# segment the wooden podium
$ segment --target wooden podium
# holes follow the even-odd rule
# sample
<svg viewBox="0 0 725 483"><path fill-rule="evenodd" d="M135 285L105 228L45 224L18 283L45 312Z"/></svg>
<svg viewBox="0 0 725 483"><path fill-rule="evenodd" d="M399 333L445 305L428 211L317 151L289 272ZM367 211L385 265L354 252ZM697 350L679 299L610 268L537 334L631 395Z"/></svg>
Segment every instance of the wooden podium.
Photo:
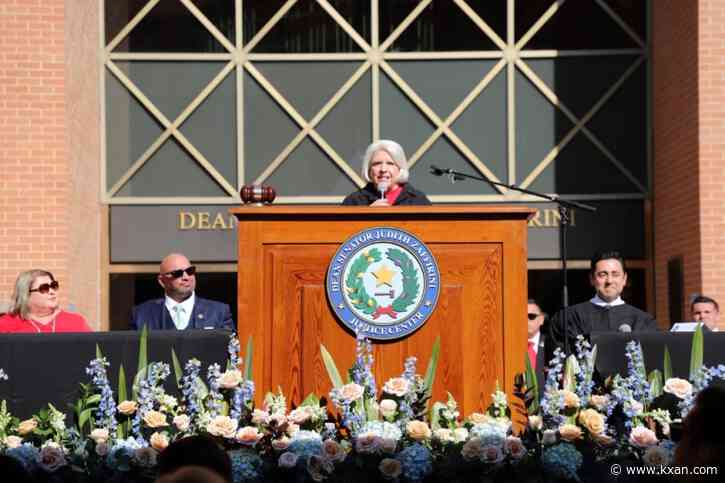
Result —
<svg viewBox="0 0 725 483"><path fill-rule="evenodd" d="M320 344L324 344L332 354L344 378L355 357L355 336L337 320L327 301L325 279L329 264L337 248L352 235L367 228L386 226L408 231L424 242L435 256L440 271L441 291L436 309L424 326L407 338L395 341L374 343L375 373L379 388L388 378L400 375L406 357L413 355L418 358L418 372L424 374L435 338L441 336L441 352L432 400L447 400L446 390L458 400L463 415L488 406L497 381L510 394L515 374L523 372L526 352L527 254L527 221L534 211L522 206L490 206L454 205L380 208L328 206L240 206L230 210L238 219L238 330L242 346L251 335L254 339L253 370L259 404L265 392L281 388L289 401L298 404L311 392L327 396L331 385L320 355Z"/></svg>

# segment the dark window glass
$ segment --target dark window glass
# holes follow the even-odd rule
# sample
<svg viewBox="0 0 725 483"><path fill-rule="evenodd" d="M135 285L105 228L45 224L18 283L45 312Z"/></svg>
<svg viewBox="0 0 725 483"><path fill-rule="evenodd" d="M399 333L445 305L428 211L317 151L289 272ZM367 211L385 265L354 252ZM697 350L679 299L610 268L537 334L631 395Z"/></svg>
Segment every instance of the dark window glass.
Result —
<svg viewBox="0 0 725 483"><path fill-rule="evenodd" d="M164 296L163 291L157 282L157 273L125 273L123 274L110 274L110 303L109 326L110 330L127 330L131 317L131 311L134 306L149 300L160 298ZM224 272L204 273L203 266L200 266L197 275L196 295L205 298L229 304L234 322L237 322L237 272Z"/></svg>

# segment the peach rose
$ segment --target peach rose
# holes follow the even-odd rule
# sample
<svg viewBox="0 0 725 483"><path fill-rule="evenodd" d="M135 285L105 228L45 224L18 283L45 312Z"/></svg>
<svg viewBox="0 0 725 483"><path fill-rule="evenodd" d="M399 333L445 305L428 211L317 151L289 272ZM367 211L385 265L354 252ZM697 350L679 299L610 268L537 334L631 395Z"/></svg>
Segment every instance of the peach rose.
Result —
<svg viewBox="0 0 725 483"><path fill-rule="evenodd" d="M580 405L580 400L577 394L571 391L567 390L560 390L559 393L562 396L565 408L572 408L577 409Z"/></svg>
<svg viewBox="0 0 725 483"><path fill-rule="evenodd" d="M169 444L169 439L164 433L154 432L151 436L149 440L151 447L159 451L164 450Z"/></svg>
<svg viewBox="0 0 725 483"><path fill-rule="evenodd" d="M22 436L26 435L30 433L37 428L37 422L33 419L29 419L21 422L18 427L18 433Z"/></svg>
<svg viewBox="0 0 725 483"><path fill-rule="evenodd" d="M604 417L600 413L593 409L587 409L580 412L578 417L579 421L590 433L595 434L601 434L604 430Z"/></svg>
<svg viewBox="0 0 725 483"><path fill-rule="evenodd" d="M406 427L406 431L408 435L412 439L416 441L422 441L431 438L431 430L427 423L422 421L413 420L407 423Z"/></svg>
<svg viewBox="0 0 725 483"><path fill-rule="evenodd" d="M469 417L470 421L474 423L475 424L479 424L487 422L490 418L486 415L481 413L473 412Z"/></svg>
<svg viewBox="0 0 725 483"><path fill-rule="evenodd" d="M566 441L572 442L578 439L582 436L582 430L578 426L571 424L564 424L559 427L559 433L561 438Z"/></svg>
<svg viewBox="0 0 725 483"><path fill-rule="evenodd" d="M208 424L206 429L212 436L220 436L226 438L234 438L238 424L237 420L233 420L227 416L215 416Z"/></svg>
<svg viewBox="0 0 725 483"><path fill-rule="evenodd" d="M100 443L104 443L108 441L109 437L109 433L108 429L104 428L97 428L91 431L89 436L96 444Z"/></svg>
<svg viewBox="0 0 725 483"><path fill-rule="evenodd" d="M124 415L131 415L135 413L138 407L137 401L125 400L120 403L117 407L118 412Z"/></svg>
<svg viewBox="0 0 725 483"><path fill-rule="evenodd" d="M10 449L20 447L22 444L22 438L19 437L14 435L10 435L5 437L4 442L5 446Z"/></svg>
<svg viewBox="0 0 725 483"><path fill-rule="evenodd" d="M656 445L658 442L656 435L653 431L643 426L639 426L632 429L629 440L630 444L641 448L645 448Z"/></svg>
<svg viewBox="0 0 725 483"><path fill-rule="evenodd" d="M362 397L364 392L364 388L356 383L350 383L345 385L340 388L340 394L345 401L350 402L356 401Z"/></svg>
<svg viewBox="0 0 725 483"><path fill-rule="evenodd" d="M483 455L483 444L480 438L475 438L466 442L463 446L461 450L461 454L464 459L468 461L474 461L482 459Z"/></svg>
<svg viewBox="0 0 725 483"><path fill-rule="evenodd" d="M174 426L180 431L183 432L187 431L190 425L190 420L189 416L185 414L174 416L173 421Z"/></svg>
<svg viewBox="0 0 725 483"><path fill-rule="evenodd" d="M263 436L256 427L246 426L237 431L236 436L237 441L243 445L248 446L254 446Z"/></svg>
<svg viewBox="0 0 725 483"><path fill-rule="evenodd" d="M393 417L397 409L397 405L396 401L389 399L384 399L380 401L379 410L381 415L386 418Z"/></svg>
<svg viewBox="0 0 725 483"><path fill-rule="evenodd" d="M164 427L168 425L166 418L166 415L158 411L152 410L148 410L143 416L143 420L149 428L157 428Z"/></svg>
<svg viewBox="0 0 725 483"><path fill-rule="evenodd" d="M406 395L410 389L410 383L407 379L400 377L390 379L384 384L383 391L386 393L401 397Z"/></svg>
<svg viewBox="0 0 725 483"><path fill-rule="evenodd" d="M680 399L685 399L685 397L692 394L692 387L691 383L684 379L676 378L669 378L665 383L663 390L668 393L674 395Z"/></svg>
<svg viewBox="0 0 725 483"><path fill-rule="evenodd" d="M596 434L592 435L594 440L600 445L603 446L610 446L614 444L615 443L615 439L605 433L600 433L602 434Z"/></svg>
<svg viewBox="0 0 725 483"><path fill-rule="evenodd" d="M243 380L242 373L238 370L234 369L232 370L228 370L221 374L218 382L220 387L224 389L232 389L238 387Z"/></svg>
<svg viewBox="0 0 725 483"><path fill-rule="evenodd" d="M289 437L283 436L284 437L272 440L271 444L274 449L278 451L283 451L285 450L289 447L290 441Z"/></svg>
<svg viewBox="0 0 725 483"><path fill-rule="evenodd" d="M402 473L402 465L400 461L396 459L392 458L385 458L381 460L378 468L382 475L384 479L389 480L396 480Z"/></svg>

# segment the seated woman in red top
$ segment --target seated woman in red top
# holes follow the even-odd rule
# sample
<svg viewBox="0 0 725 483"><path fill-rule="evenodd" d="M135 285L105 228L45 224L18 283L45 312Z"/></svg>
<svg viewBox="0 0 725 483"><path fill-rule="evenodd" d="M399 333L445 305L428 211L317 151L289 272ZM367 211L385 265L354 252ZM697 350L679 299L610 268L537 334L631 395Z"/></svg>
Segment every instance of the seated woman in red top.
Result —
<svg viewBox="0 0 725 483"><path fill-rule="evenodd" d="M20 273L16 281L12 303L9 313L0 317L0 333L23 333L80 332L90 332L90 328L83 317L77 314L66 312L60 309L58 296L59 284L50 272L42 270L31 270Z"/></svg>

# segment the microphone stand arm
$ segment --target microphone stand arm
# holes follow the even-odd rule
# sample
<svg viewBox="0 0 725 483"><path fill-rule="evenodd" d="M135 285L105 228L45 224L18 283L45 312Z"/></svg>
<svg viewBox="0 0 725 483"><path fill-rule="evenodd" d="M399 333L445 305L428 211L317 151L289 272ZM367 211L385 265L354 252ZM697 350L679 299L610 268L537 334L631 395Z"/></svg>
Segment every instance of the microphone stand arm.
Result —
<svg viewBox="0 0 725 483"><path fill-rule="evenodd" d="M514 184L507 184L493 181L484 176L473 175L456 171L451 169L441 169L442 173L451 177L451 181L467 179L473 179L485 182L491 186L494 190L499 191L496 187L500 187L534 196L557 204L558 209L560 216L559 228L560 234L560 252L562 287L562 298L564 334L564 349L567 356L570 352L569 341L569 328L568 313L569 301L567 271L567 233L571 218L570 211L572 208L576 208L595 213L596 207L572 200L563 200L557 195L551 195L534 191L519 187Z"/></svg>

